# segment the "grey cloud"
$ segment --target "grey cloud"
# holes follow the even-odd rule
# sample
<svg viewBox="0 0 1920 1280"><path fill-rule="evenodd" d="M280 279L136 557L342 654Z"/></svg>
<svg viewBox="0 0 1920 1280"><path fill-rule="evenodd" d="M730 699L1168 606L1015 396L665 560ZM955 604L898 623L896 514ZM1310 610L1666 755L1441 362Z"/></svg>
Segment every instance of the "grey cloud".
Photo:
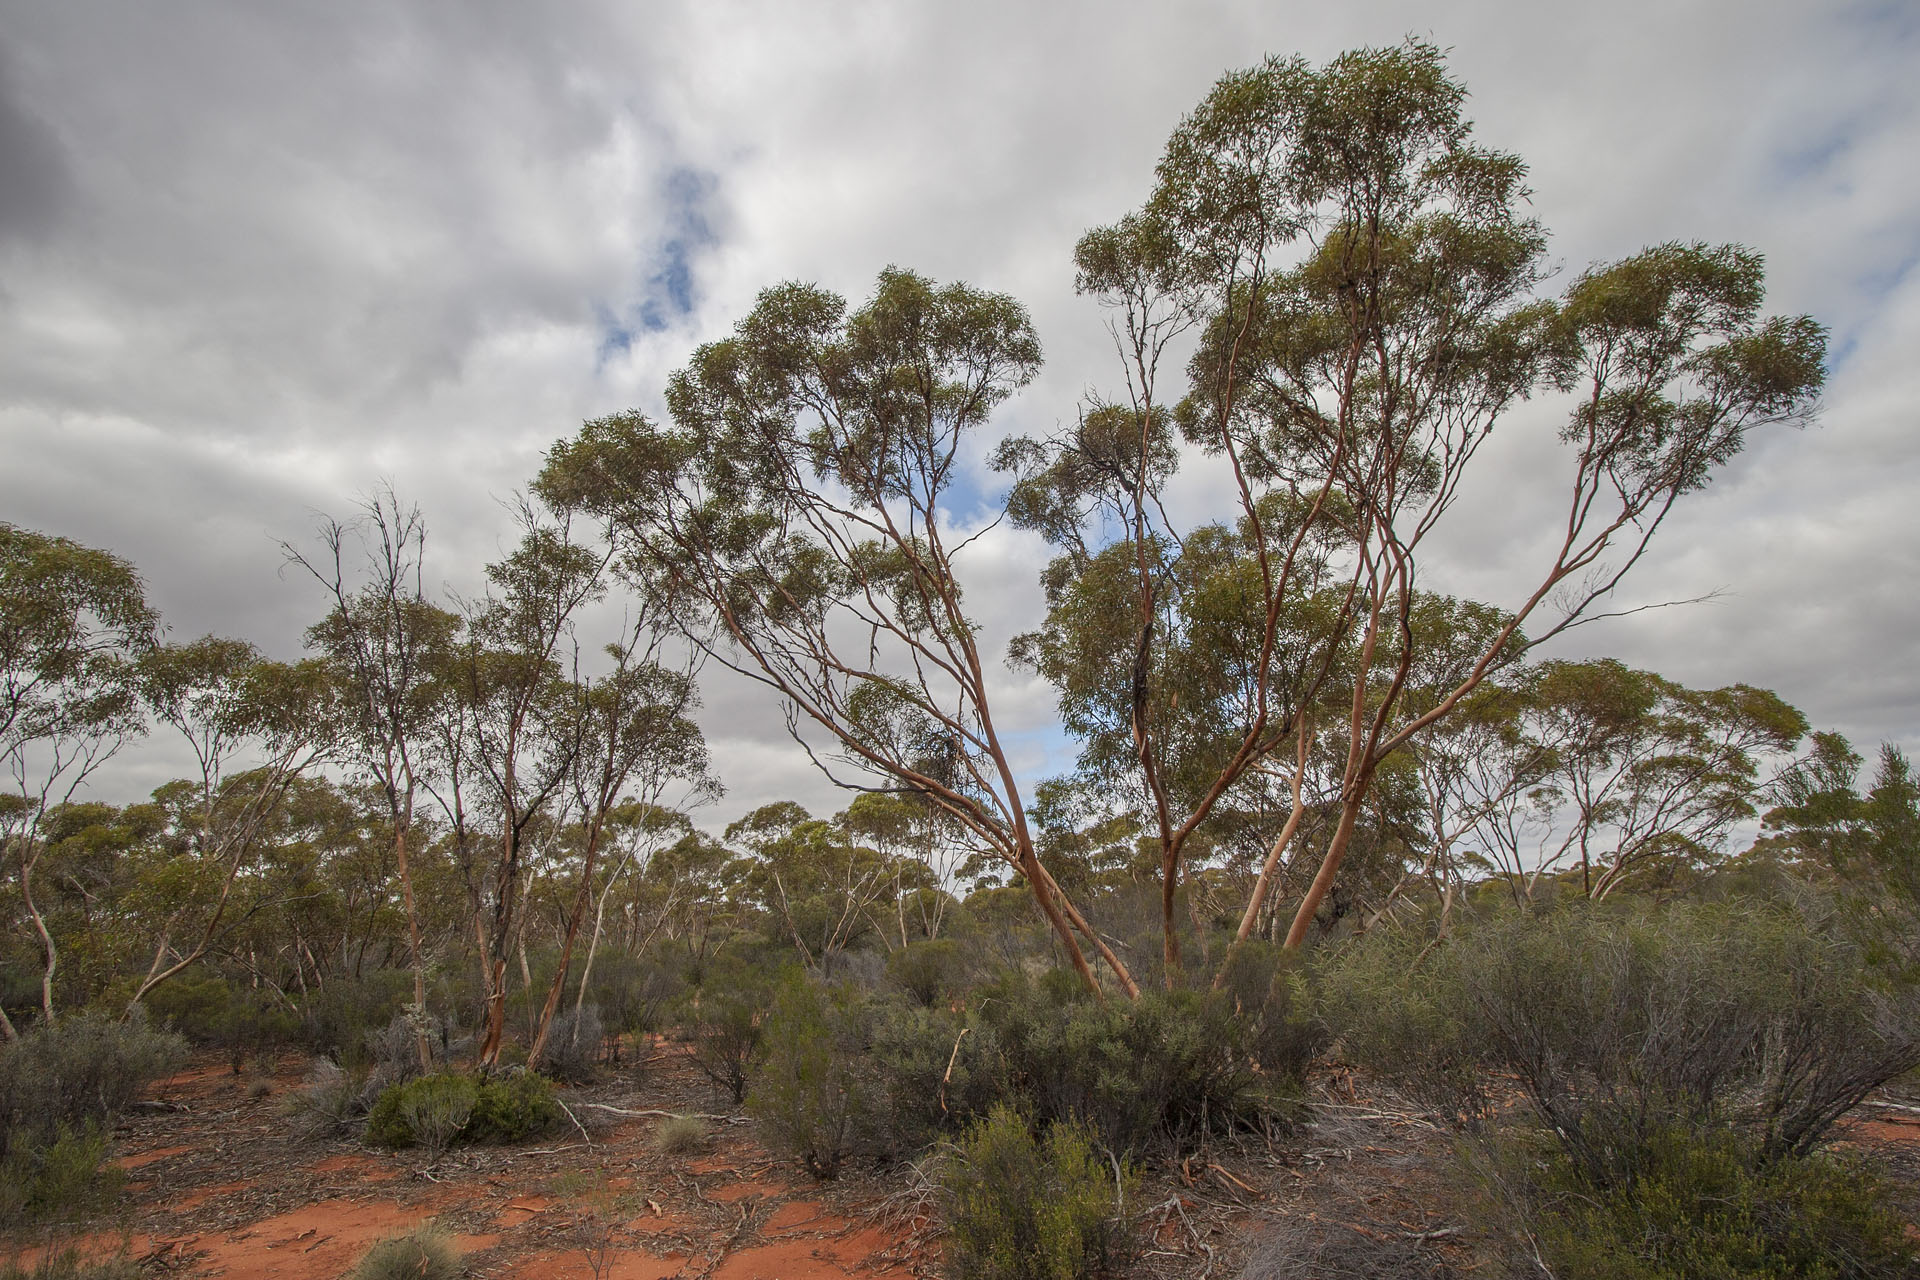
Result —
<svg viewBox="0 0 1920 1280"><path fill-rule="evenodd" d="M1912 576L1920 292L1911 266L1920 247L1920 103L1907 87L1920 35L1909 6L1748 0L1557 7L1489 0L1337 7L1256 3L915 6L894 4L230 5L0 1L12 48L0 89L0 165L59 165L60 206L8 247L0 329L0 515L117 549L142 564L181 632L238 631L277 649L295 643L313 599L275 573L274 544L386 477L427 509L443 580L464 587L509 534L498 503L537 468L541 448L585 418L634 405L658 414L664 380L698 340L721 336L771 282L813 278L858 299L887 262L1014 293L1032 307L1049 365L1003 416L1008 429L1047 432L1118 377L1096 307L1072 294L1071 246L1082 231L1139 204L1167 133L1223 70L1296 49L1312 59L1421 32L1449 48L1483 141L1522 154L1563 275L1665 238L1740 240L1768 252L1775 310L1811 312L1834 327L1837 358L1823 427L1761 441L1666 529L1623 604L1726 591L1713 605L1648 613L1592 629L1578 641L1697 683L1760 682L1861 739L1920 740ZM1544 401L1500 426L1427 584L1501 601L1526 575L1564 463ZM711 680L704 715L732 792L715 822L789 791L823 813L845 802L816 782L757 687ZM994 646L1035 620L1041 547L999 534L981 543L968 580ZM1037 769L1048 767L1045 692L1013 672L997 674ZM1227 511L1217 472L1196 464L1178 484L1183 519Z"/></svg>
<svg viewBox="0 0 1920 1280"><path fill-rule="evenodd" d="M68 172L58 137L21 98L4 50L0 48L0 239L36 239L52 227L69 192Z"/></svg>

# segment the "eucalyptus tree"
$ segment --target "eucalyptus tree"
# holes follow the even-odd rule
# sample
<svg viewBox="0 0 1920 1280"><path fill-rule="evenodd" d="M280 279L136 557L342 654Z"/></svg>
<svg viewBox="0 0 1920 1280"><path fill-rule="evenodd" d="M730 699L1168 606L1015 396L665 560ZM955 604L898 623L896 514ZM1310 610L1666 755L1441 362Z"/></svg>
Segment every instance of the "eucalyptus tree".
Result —
<svg viewBox="0 0 1920 1280"><path fill-rule="evenodd" d="M626 887L631 895L621 906L637 918L641 913L634 892L661 852L696 834L688 815L680 810L632 799L623 799L604 814L602 836L608 847L608 856L601 860L600 882L592 897L594 916L573 1004L576 1030L590 985L606 922L608 906L616 890ZM630 954L644 956L658 934L668 927L681 894L689 892L693 886L677 877L670 880L643 927L637 921L627 943Z"/></svg>
<svg viewBox="0 0 1920 1280"><path fill-rule="evenodd" d="M623 804L649 812L663 810L669 789L677 789L678 810L703 804L720 795L720 785L710 772L706 743L691 715L699 704L693 669L669 666L660 661L667 638L650 609L641 608L630 618L623 641L606 647L611 669L600 675L583 672L575 658L566 698L574 727L566 795L580 839L576 888L565 919L558 963L536 1023L528 1059L539 1059L562 996L579 930L593 903L596 867ZM617 851L627 859L639 851L629 844ZM594 935L597 942L601 914L597 911ZM579 988L584 999L585 974Z"/></svg>
<svg viewBox="0 0 1920 1280"><path fill-rule="evenodd" d="M670 427L633 412L600 419L552 449L537 488L550 502L607 518L618 529L624 570L642 595L671 600L683 630L717 662L766 686L786 701L797 740L802 720L829 739L838 761L876 785L921 795L1018 872L1082 980L1099 990L1082 942L1098 952L1124 992L1138 990L1122 961L1088 924L1037 856L1021 783L990 701L990 666L961 590L966 549L980 531L958 525L953 507L970 439L987 426L996 407L1035 376L1041 351L1026 311L1011 298L889 269L860 309L813 285L787 284L767 291L729 339L701 346L669 385Z"/></svg>
<svg viewBox="0 0 1920 1280"><path fill-rule="evenodd" d="M1551 827L1531 858L1530 882L1573 863L1579 867L1582 894L1602 899L1629 882L1647 880L1656 868L1714 860L1735 824L1755 816L1766 786L1762 765L1785 757L1808 732L1804 716L1771 692L1744 685L1696 691L1613 660L1543 663L1525 714L1535 739L1554 743L1555 766L1545 780L1556 800Z"/></svg>
<svg viewBox="0 0 1920 1280"><path fill-rule="evenodd" d="M50 809L71 801L88 778L146 725L134 692L134 664L153 645L158 625L137 572L123 559L64 539L0 523L0 765L10 786L0 797L0 848L14 871L23 909L41 948L41 1017L53 1020L58 948L35 897L34 873L45 850L42 825ZM16 1039L14 1025L0 1008L0 1034Z"/></svg>
<svg viewBox="0 0 1920 1280"><path fill-rule="evenodd" d="M955 838L957 832L935 807L916 795L870 792L859 795L833 821L851 839L869 845L882 855L890 884L895 933L875 925L890 952L897 933L898 945L905 948L914 937L933 939L939 937L954 901L950 888L965 855Z"/></svg>
<svg viewBox="0 0 1920 1280"><path fill-rule="evenodd" d="M264 658L249 642L210 636L184 644L156 646L140 658L137 674L141 699L156 720L178 732L197 764L196 775L168 788L179 844L167 867L171 903L161 924L150 964L128 1000L129 1012L153 990L204 958L226 921L238 878L253 864L280 823L289 792L302 775L334 757L337 692L321 662L287 664Z"/></svg>
<svg viewBox="0 0 1920 1280"><path fill-rule="evenodd" d="M1920 968L1920 779L1906 755L1892 744L1882 744L1872 777L1861 787L1862 758L1841 734L1825 732L1814 734L1809 752L1770 782L1766 793L1773 806L1764 814L1764 833L1752 852L1782 856L1832 889L1848 908L1848 926L1865 936L1874 960L1906 966L1909 977Z"/></svg>
<svg viewBox="0 0 1920 1280"><path fill-rule="evenodd" d="M558 812L590 731L562 661L570 659L577 614L604 594L609 551L581 540L568 517L550 521L529 504L522 504L523 537L507 556L486 568L488 591L464 606L464 631L437 660L434 767L423 781L444 811L448 836L466 891L482 979L484 1017L479 1059L485 1069L496 1065L503 1043L509 955L520 935L531 844L537 837L556 838L564 825Z"/></svg>
<svg viewBox="0 0 1920 1280"><path fill-rule="evenodd" d="M319 552L311 553L283 544L285 556L322 586L331 602L327 615L307 632L308 647L323 656L342 691L343 724L353 744L350 766L377 788L386 807L407 926L408 960L413 977L415 1010L425 1010L425 966L410 857L421 771L433 758L426 748L436 696L445 690L433 680L434 669L463 624L459 616L430 602L424 584L426 524L417 506L403 506L391 489L365 502L359 516L347 523L323 517L318 528ZM432 1067L425 1018L416 1018L416 1050L424 1071Z"/></svg>
<svg viewBox="0 0 1920 1280"><path fill-rule="evenodd" d="M1322 68L1282 58L1225 77L1171 137L1144 208L1081 242L1081 286L1115 308L1131 398L1133 476L1120 488L1121 541L1176 540L1159 507L1164 480L1158 406L1174 398L1154 389L1168 331L1189 330L1196 346L1171 415L1188 445L1222 460L1258 575L1258 653L1275 649L1290 595L1331 586L1342 592L1351 658L1328 648L1306 678L1312 686L1337 663L1345 697L1339 816L1286 936L1296 947L1339 873L1370 790L1388 758L1449 715L1497 669L1588 618L1640 559L1679 498L1703 488L1757 426L1806 421L1822 382L1826 332L1808 317L1763 318L1763 262L1742 247L1671 243L1581 273L1558 299L1543 296L1546 233L1526 211L1525 166L1518 157L1476 144L1462 112L1466 94L1432 46L1413 40L1398 48L1348 52ZM1566 404L1564 504L1530 582L1452 685L1435 698L1408 699L1421 653L1413 640L1420 565L1456 505L1492 429L1535 393ZM1299 729L1278 687L1300 675L1253 674L1258 684L1237 725L1244 745L1218 771L1219 794ZM1150 697L1134 726L1142 776L1160 814L1169 960L1180 833L1202 816L1196 806L1177 817L1151 781L1162 757ZM1163 574L1135 549L1136 626L1145 647ZM1056 444L1033 468L1056 465L1072 448Z"/></svg>

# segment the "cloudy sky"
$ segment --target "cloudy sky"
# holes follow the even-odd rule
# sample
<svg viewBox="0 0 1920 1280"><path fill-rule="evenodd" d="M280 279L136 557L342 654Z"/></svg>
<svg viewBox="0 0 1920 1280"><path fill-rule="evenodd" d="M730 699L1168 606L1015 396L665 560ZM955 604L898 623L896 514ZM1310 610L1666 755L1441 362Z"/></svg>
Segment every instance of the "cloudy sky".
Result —
<svg viewBox="0 0 1920 1280"><path fill-rule="evenodd" d="M657 413L664 381L697 342L723 335L768 283L808 278L857 298L889 262L1015 294L1030 307L1049 355L1046 373L1004 413L1007 428L1045 432L1116 377L1098 309L1072 292L1073 241L1141 201L1166 134L1223 71L1294 51L1316 59L1417 34L1449 49L1483 142L1520 153L1564 272L1671 238L1741 241L1768 255L1772 310L1811 313L1833 330L1833 365L1820 426L1763 438L1675 520L1632 585L1632 603L1719 592L1714 602L1593 627L1577 642L1695 684L1760 683L1857 741L1919 744L1920 322L1920 10L1907 3L1629 0L1619 3L893 3L234 3L0 0L0 519L112 549L137 563L176 637L236 633L288 658L323 602L282 566L279 547L386 481L427 512L436 582L467 589L512 535L503 504L579 420L634 406ZM1501 600L1527 572L1558 464L1550 417L1520 418L1489 455L1433 586ZM704 719L730 796L705 816L710 825L785 795L827 812L843 803L785 743L777 711L739 685L713 685ZM1042 547L999 532L975 553L968 584L998 641L1035 618ZM1005 687L1032 770L1064 764L1045 693L1008 674ZM158 740L125 757L105 787L131 799L180 767ZM1197 475L1185 499L1201 515L1209 498Z"/></svg>

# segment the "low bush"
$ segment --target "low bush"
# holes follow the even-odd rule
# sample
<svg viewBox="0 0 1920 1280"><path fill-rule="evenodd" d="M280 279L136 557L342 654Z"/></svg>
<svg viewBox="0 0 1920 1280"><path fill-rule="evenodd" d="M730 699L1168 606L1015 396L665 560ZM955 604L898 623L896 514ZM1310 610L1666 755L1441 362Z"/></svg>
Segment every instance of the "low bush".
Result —
<svg viewBox="0 0 1920 1280"><path fill-rule="evenodd" d="M150 1030L139 1016L124 1023L101 1014L87 1013L65 1019L52 1027L37 1027L0 1051L0 1153L19 1140L49 1138L61 1127L76 1130L90 1124L103 1124L118 1115L156 1080L177 1071L186 1060L186 1044L176 1035Z"/></svg>
<svg viewBox="0 0 1920 1280"><path fill-rule="evenodd" d="M122 1180L119 1170L104 1163L113 1120L158 1078L177 1070L185 1058L185 1046L178 1036L149 1030L139 1018L122 1023L101 1015L83 1014L49 1027L37 1027L0 1051L0 1230L53 1220L76 1221L111 1204Z"/></svg>
<svg viewBox="0 0 1920 1280"><path fill-rule="evenodd" d="M764 1022L778 982L766 969L727 954L707 965L698 989L686 1006L683 1016L695 1065L736 1103L744 1101L751 1072L759 1054L764 1035Z"/></svg>
<svg viewBox="0 0 1920 1280"><path fill-rule="evenodd" d="M1133 1001L1094 1001L1078 988L1027 984L1016 979L1000 983L979 1004L978 1023L986 1032L973 1067L974 1089L981 1089L980 1073L991 1072L989 1088L997 1097L1024 1099L1039 1123L1078 1117L1092 1124L1108 1147L1117 1151L1140 1150L1160 1140L1182 1147L1208 1133L1288 1115L1299 1105L1297 1079L1260 1070L1249 1042L1250 1025L1236 1015L1226 993L1150 992Z"/></svg>
<svg viewBox="0 0 1920 1280"><path fill-rule="evenodd" d="M878 1154L898 1157L921 1147L985 1114L1001 1094L1004 1079L993 1031L962 1013L903 1004L883 1006L875 1017L867 1059L877 1078L875 1088L884 1100L874 1108L873 1138Z"/></svg>
<svg viewBox="0 0 1920 1280"><path fill-rule="evenodd" d="M869 1015L859 998L845 987L823 990L796 974L780 989L766 1023L765 1053L746 1104L762 1124L773 1147L797 1159L817 1179L836 1177L844 1161L862 1146L871 1122L873 1097L864 1058Z"/></svg>
<svg viewBox="0 0 1920 1280"><path fill-rule="evenodd" d="M16 1260L0 1264L0 1280L140 1280L145 1273L137 1261L122 1254L107 1258L88 1257L73 1248L56 1252L49 1252L29 1269Z"/></svg>
<svg viewBox="0 0 1920 1280"><path fill-rule="evenodd" d="M425 1148L430 1158L438 1158L468 1127L480 1093L479 1083L468 1076L441 1074L421 1078L400 1090L394 1119L411 1137L414 1143Z"/></svg>
<svg viewBox="0 0 1920 1280"><path fill-rule="evenodd" d="M1246 1050L1263 1071L1294 1083L1303 1080L1310 1066L1326 1047L1327 1031L1297 954L1260 939L1248 939L1232 945L1224 956L1217 985L1231 1005Z"/></svg>
<svg viewBox="0 0 1920 1280"><path fill-rule="evenodd" d="M928 1007L950 1003L966 986L969 967L964 955L954 940L942 938L914 941L887 957L886 972L893 985L921 1006Z"/></svg>
<svg viewBox="0 0 1920 1280"><path fill-rule="evenodd" d="M1387 1075L1407 1093L1473 1124L1492 1114L1496 1074L1516 1077L1534 1112L1596 1186L1631 1182L1654 1134L1672 1126L1729 1127L1752 1140L1768 1159L1810 1154L1838 1118L1878 1086L1920 1063L1920 989L1878 988L1854 949L1779 908L1668 908L1650 916L1574 908L1543 918L1517 918L1481 926L1415 965L1403 941L1371 940L1333 968L1327 978L1329 1009L1350 1059Z"/></svg>
<svg viewBox="0 0 1920 1280"><path fill-rule="evenodd" d="M1025 1119L1009 1107L998 1106L960 1139L957 1158L946 1164L942 1178L948 1234L948 1259L954 1273L979 1280L1072 1280L1109 1274L1124 1258L1129 1235L1123 1216L1131 1172L1101 1159L1092 1130L1072 1120L1051 1124L1037 1140Z"/></svg>
<svg viewBox="0 0 1920 1280"><path fill-rule="evenodd" d="M550 1082L538 1074L527 1071L516 1071L483 1081L466 1129L461 1133L462 1141L501 1144L517 1142L552 1132L562 1122L562 1111Z"/></svg>
<svg viewBox="0 0 1920 1280"><path fill-rule="evenodd" d="M365 1125L366 1141L389 1148L424 1146L434 1155L456 1143L512 1143L550 1131L562 1116L549 1081L528 1071L485 1079L454 1073L439 1073L386 1087L373 1103Z"/></svg>
<svg viewBox="0 0 1920 1280"><path fill-rule="evenodd" d="M652 1134L651 1143L655 1150L665 1154L684 1154L700 1149L707 1141L708 1131L706 1122L695 1116L679 1115L664 1119L657 1124Z"/></svg>
<svg viewBox="0 0 1920 1280"><path fill-rule="evenodd" d="M1809 1277L1819 1280L1909 1280L1920 1273L1920 1250L1889 1203L1889 1188L1860 1164L1826 1154L1767 1158L1759 1142L1731 1131L1673 1127L1651 1133L1633 1157L1638 1173L1631 1183L1597 1186L1571 1157L1537 1133L1507 1137L1500 1149L1507 1175L1499 1180L1507 1204L1524 1207L1526 1245L1559 1280L1690 1280L1718 1277L1763 1280Z"/></svg>
<svg viewBox="0 0 1920 1280"><path fill-rule="evenodd" d="M461 1256L445 1234L431 1227L423 1226L407 1233L381 1240L368 1249L348 1274L347 1280L457 1280L465 1271Z"/></svg>
<svg viewBox="0 0 1920 1280"><path fill-rule="evenodd" d="M557 1014L552 1023L538 1060L532 1064L543 1076L565 1083L579 1084L591 1081L594 1077L605 1034L599 1012L594 1005L588 1004L576 1011L570 1010Z"/></svg>
<svg viewBox="0 0 1920 1280"><path fill-rule="evenodd" d="M120 1168L106 1162L108 1135L96 1122L79 1129L59 1128L53 1135L12 1143L0 1160L0 1232L57 1222L81 1222L111 1207L125 1179Z"/></svg>

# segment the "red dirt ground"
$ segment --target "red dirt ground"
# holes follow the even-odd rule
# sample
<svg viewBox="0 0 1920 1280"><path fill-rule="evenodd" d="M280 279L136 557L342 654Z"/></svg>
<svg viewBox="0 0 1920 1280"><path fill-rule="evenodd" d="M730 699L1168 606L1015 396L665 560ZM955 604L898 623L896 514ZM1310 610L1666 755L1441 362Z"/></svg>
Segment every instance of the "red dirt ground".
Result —
<svg viewBox="0 0 1920 1280"><path fill-rule="evenodd" d="M870 1220L864 1209L886 1188L854 1178L823 1187L772 1159L736 1124L714 1123L705 1150L691 1157L656 1154L650 1142L656 1120L617 1117L591 1104L685 1112L714 1112L714 1098L669 1048L638 1091L619 1080L566 1096L593 1136L590 1145L576 1128L527 1147L460 1149L431 1164L418 1152L385 1153L349 1142L300 1140L281 1111L284 1099L300 1087L305 1061L289 1056L270 1075L233 1076L223 1063L201 1063L155 1087L151 1106L125 1121L116 1136L116 1160L130 1175L119 1227L67 1241L95 1254L125 1250L153 1272L187 1280L338 1280L373 1242L430 1221L449 1235L474 1277L525 1280L899 1280L933 1273L935 1258ZM23 1263L36 1258L44 1246L20 1254Z"/></svg>

